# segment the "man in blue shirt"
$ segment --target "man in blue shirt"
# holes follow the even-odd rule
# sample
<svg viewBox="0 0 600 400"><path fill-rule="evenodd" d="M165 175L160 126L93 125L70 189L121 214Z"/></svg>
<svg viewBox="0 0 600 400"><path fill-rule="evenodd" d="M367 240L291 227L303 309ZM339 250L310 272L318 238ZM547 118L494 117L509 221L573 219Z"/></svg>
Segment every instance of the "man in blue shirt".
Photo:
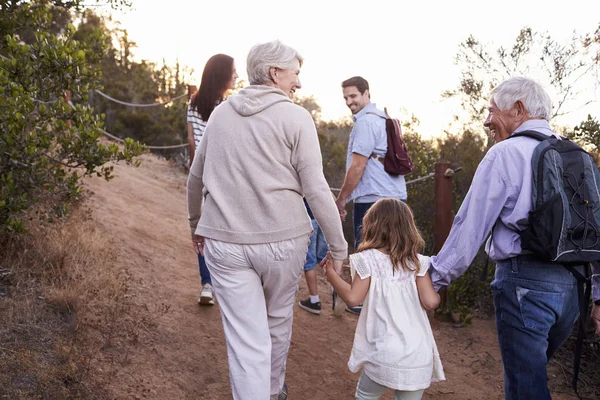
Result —
<svg viewBox="0 0 600 400"><path fill-rule="evenodd" d="M370 98L369 83L358 75L342 82L343 94L346 104L353 114L354 127L350 135L347 155L345 179L336 201L343 222L346 217L346 203L353 200L353 213L354 245L356 250L361 241L362 233L362 220L367 210L381 197L393 197L406 201L407 197L406 184L403 176L393 176L385 172L382 161L387 151L387 136L385 122L386 114L376 108L376 103L371 103ZM346 309L356 313L360 312L360 307Z"/></svg>
<svg viewBox="0 0 600 400"><path fill-rule="evenodd" d="M533 80L521 77L513 77L503 82L493 90L484 127L489 129L496 144L490 149L478 167L468 193L455 218L448 238L437 256L432 257L431 276L436 290L457 278L468 268L489 233L494 232L486 244L486 251L496 263L495 278L491 284L494 300L498 337L504 368L504 387L505 399L551 399L547 383L546 367L550 358L569 336L578 315L578 296L576 278L560 264L544 261L531 254L523 254L519 231L526 228L532 205L532 170L531 161L534 149L540 143L532 138L521 137L505 140L514 133L529 130L533 130L548 136L555 135L550 127L551 101L545 90ZM600 300L600 271L594 270L594 300ZM592 316L600 333L600 307L594 306Z"/></svg>

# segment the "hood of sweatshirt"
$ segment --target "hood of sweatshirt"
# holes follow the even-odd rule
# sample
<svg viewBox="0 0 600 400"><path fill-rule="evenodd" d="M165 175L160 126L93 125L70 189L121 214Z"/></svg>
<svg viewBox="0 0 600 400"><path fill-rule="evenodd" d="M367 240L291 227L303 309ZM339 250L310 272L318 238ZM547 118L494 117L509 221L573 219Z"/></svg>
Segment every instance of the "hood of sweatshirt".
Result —
<svg viewBox="0 0 600 400"><path fill-rule="evenodd" d="M228 97L227 102L239 114L243 116L250 116L258 113L277 103L284 102L293 102L282 90L273 87L262 85L251 85Z"/></svg>

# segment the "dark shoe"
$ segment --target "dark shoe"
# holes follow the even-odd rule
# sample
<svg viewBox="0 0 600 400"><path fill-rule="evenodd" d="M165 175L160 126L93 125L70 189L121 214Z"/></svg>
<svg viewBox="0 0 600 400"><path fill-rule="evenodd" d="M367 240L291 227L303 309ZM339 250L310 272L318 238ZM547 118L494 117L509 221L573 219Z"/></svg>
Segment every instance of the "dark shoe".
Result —
<svg viewBox="0 0 600 400"><path fill-rule="evenodd" d="M301 308L310 313L314 314L319 315L321 311L321 304L320 302L314 303L311 302L309 297L308 299L300 301L299 304L300 308Z"/></svg>
<svg viewBox="0 0 600 400"><path fill-rule="evenodd" d="M278 398L278 400L286 400L288 395L288 389L286 384L284 383ZM319 304L320 307L320 303L316 303Z"/></svg>
<svg viewBox="0 0 600 400"><path fill-rule="evenodd" d="M354 307L346 306L346 311L356 315L360 315L362 308L362 304L361 304Z"/></svg>
<svg viewBox="0 0 600 400"><path fill-rule="evenodd" d="M334 292L332 292L332 304L333 312L334 316L338 317L341 316L346 306L345 302Z"/></svg>

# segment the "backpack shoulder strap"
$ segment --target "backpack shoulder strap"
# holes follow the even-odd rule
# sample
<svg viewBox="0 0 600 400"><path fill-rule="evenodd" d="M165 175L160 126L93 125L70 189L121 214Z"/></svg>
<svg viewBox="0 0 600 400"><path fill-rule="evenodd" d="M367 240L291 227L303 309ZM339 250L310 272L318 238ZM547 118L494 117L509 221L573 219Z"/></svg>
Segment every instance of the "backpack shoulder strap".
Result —
<svg viewBox="0 0 600 400"><path fill-rule="evenodd" d="M552 138L552 136L548 136L533 130L526 130L528 131L524 131L516 133L515 133L508 137L510 140L510 138L521 137L527 137L535 139L539 141L543 141Z"/></svg>
<svg viewBox="0 0 600 400"><path fill-rule="evenodd" d="M370 114L375 115L383 119L387 119L387 117L383 116L373 112L368 112L365 114Z"/></svg>

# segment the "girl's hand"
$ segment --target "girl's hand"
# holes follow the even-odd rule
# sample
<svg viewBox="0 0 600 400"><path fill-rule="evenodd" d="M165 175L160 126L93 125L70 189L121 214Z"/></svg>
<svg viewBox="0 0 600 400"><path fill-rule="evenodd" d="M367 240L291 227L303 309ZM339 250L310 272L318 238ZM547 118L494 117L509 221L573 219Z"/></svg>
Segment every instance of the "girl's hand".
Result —
<svg viewBox="0 0 600 400"><path fill-rule="evenodd" d="M326 277L327 273L327 270L330 266L331 268L331 253L328 251L325 257L326 258L323 258L319 264L319 266L322 272Z"/></svg>

